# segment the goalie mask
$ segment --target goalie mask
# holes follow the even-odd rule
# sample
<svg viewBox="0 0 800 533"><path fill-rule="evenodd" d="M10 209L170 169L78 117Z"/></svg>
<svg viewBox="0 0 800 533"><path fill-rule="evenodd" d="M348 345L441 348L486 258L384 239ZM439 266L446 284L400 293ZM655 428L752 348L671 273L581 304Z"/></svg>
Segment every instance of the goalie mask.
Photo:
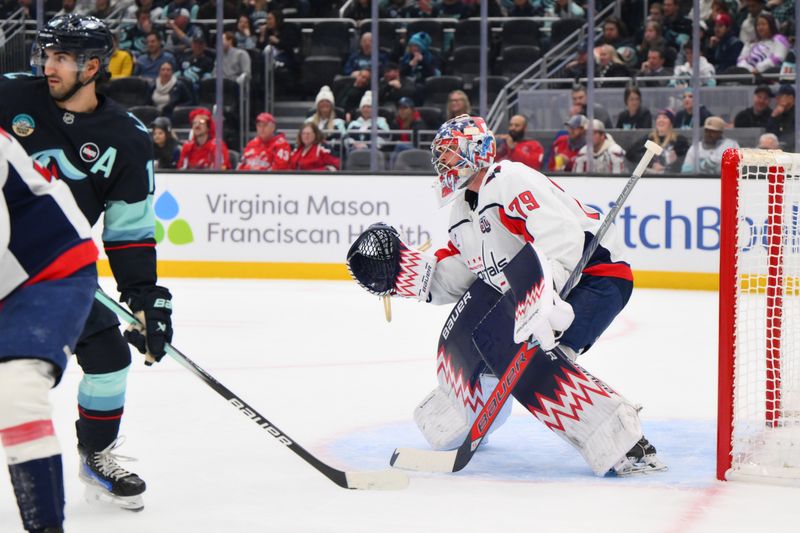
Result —
<svg viewBox="0 0 800 533"><path fill-rule="evenodd" d="M495 138L483 119L464 114L449 120L440 127L431 145L432 164L438 175L435 185L440 206L444 206L453 200L459 190L465 187L479 170L490 166L494 161L496 150Z"/></svg>

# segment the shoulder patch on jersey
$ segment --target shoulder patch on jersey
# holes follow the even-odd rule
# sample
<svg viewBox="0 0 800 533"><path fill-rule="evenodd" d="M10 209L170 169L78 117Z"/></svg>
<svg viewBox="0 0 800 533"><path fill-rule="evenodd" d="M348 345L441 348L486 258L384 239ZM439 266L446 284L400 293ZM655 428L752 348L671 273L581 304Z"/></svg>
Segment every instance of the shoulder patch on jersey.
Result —
<svg viewBox="0 0 800 533"><path fill-rule="evenodd" d="M498 164L486 178L485 183L487 184L491 181L496 177L497 173L501 171L501 166L499 165Z"/></svg>
<svg viewBox="0 0 800 533"><path fill-rule="evenodd" d="M26 137L30 135L34 132L36 125L34 120L30 115L24 114L19 114L13 117L11 127L15 134L20 137Z"/></svg>

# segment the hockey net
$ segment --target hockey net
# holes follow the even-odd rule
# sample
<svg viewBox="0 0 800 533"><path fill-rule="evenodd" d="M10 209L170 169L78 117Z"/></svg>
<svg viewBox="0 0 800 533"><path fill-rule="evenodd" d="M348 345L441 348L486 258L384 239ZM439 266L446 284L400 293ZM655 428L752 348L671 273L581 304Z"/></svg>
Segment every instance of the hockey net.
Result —
<svg viewBox="0 0 800 533"><path fill-rule="evenodd" d="M723 157L721 209L719 347L719 382L717 478L730 480L748 480L800 486L800 224L798 220L800 208L800 155L758 150L727 150Z"/></svg>

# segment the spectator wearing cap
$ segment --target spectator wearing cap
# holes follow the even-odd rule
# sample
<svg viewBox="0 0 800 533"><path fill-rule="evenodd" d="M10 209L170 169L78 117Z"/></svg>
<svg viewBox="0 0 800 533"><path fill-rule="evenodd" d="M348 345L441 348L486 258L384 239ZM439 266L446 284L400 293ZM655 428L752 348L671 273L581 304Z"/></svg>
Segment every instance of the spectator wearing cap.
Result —
<svg viewBox="0 0 800 533"><path fill-rule="evenodd" d="M616 128L625 130L636 129L646 129L651 127L652 123L652 117L649 109L642 107L641 102L642 102L641 91L636 85L627 86L624 93L624 101L626 109L621 112L617 119Z"/></svg>
<svg viewBox="0 0 800 533"><path fill-rule="evenodd" d="M729 14L723 13L719 13L714 19L713 35L709 38L709 46L707 54L712 64L716 67L716 71L722 73L729 68L736 66L737 61L743 47L742 41L737 37L733 30L733 22Z"/></svg>
<svg viewBox="0 0 800 533"><path fill-rule="evenodd" d="M673 122L673 126L677 129L692 129L693 111L693 93L692 89L688 88L682 92L682 109L676 113ZM709 117L713 115L704 105L700 105L700 120L704 122Z"/></svg>
<svg viewBox="0 0 800 533"><path fill-rule="evenodd" d="M761 13L756 18L756 29L757 41L745 43L737 61L737 66L746 69L754 74L763 73L772 68L780 67L790 48L790 44L787 38L778 32L776 23L773 17L767 13Z"/></svg>
<svg viewBox="0 0 800 533"><path fill-rule="evenodd" d="M181 150L181 146L171 127L171 123L168 118L163 116L155 119L151 125L154 153L154 165L156 169L176 169Z"/></svg>
<svg viewBox="0 0 800 533"><path fill-rule="evenodd" d="M396 104L403 97L413 97L415 93L415 87L410 78L405 78L401 77L399 64L390 62L386 64L383 75L379 82L379 94L380 102L387 104L392 103Z"/></svg>
<svg viewBox="0 0 800 533"><path fill-rule="evenodd" d="M346 131L346 125L344 120L336 116L335 105L335 97L328 85L322 87L316 96L315 101L315 110L313 114L305 120L305 123L311 123L315 125L320 129L330 142L332 141L335 145L339 144L340 140Z"/></svg>
<svg viewBox="0 0 800 533"><path fill-rule="evenodd" d="M360 102L359 107L360 116L348 124L347 132L348 134L347 143L350 150L369 148L370 144L371 132L373 120L372 97L371 91L366 91ZM378 116L374 118L378 130L387 131L390 129L384 117ZM379 135L377 141L379 147L385 144L385 139Z"/></svg>
<svg viewBox="0 0 800 533"><path fill-rule="evenodd" d="M773 94L770 88L764 84L756 88L753 94L752 101L752 106L745 109L736 114L734 121L734 127L739 128L751 128L753 127L766 128L773 110L769 106Z"/></svg>
<svg viewBox="0 0 800 533"><path fill-rule="evenodd" d="M177 169L211 169L215 167L216 147L216 126L209 110L202 108L191 111L189 115L192 133L192 138L182 146ZM221 149L222 160L221 165L222 169L226 170L231 168L228 148L222 140Z"/></svg>
<svg viewBox="0 0 800 533"><path fill-rule="evenodd" d="M689 41L683 45L684 56L687 62L675 67L673 79L669 81L669 86L682 88L688 86L691 81L693 70L693 54L692 41ZM716 71L714 66L701 53L699 60L699 76L701 85L712 87L716 86Z"/></svg>
<svg viewBox="0 0 800 533"><path fill-rule="evenodd" d="M207 48L205 39L201 36L195 36L192 38L190 51L179 60L179 76L191 85L195 99L198 95L200 82L205 79L213 77L214 73L214 56Z"/></svg>
<svg viewBox="0 0 800 533"><path fill-rule="evenodd" d="M289 143L283 133L276 133L277 124L272 114L263 112L256 117L257 134L245 147L238 168L240 170L263 171L275 171L289 169L289 161L292 151Z"/></svg>
<svg viewBox="0 0 800 533"><path fill-rule="evenodd" d="M416 109L413 100L408 97L402 97L397 103L397 111L392 126L392 130L397 130L400 132L392 136L392 140L406 144L410 149L417 131L425 128L421 115Z"/></svg>
<svg viewBox="0 0 800 533"><path fill-rule="evenodd" d="M540 170L542 167L544 152L542 145L538 141L531 139L526 139L527 125L527 120L525 116L521 115L513 115L509 121L508 133L496 135L497 145L496 161L508 160L522 163L536 170Z"/></svg>
<svg viewBox="0 0 800 533"><path fill-rule="evenodd" d="M413 78L418 94L416 100L423 101L425 96L421 93L423 89L425 79L432 76L439 76L441 73L438 60L430 51L432 40L429 34L425 32L417 32L410 36L407 45L406 52L402 57L400 61L400 72L402 76Z"/></svg>
<svg viewBox="0 0 800 533"><path fill-rule="evenodd" d="M251 75L251 61L250 57L246 51L235 47L235 37L234 33L230 31L226 31L223 35L222 72L224 78L234 81L243 74Z"/></svg>
<svg viewBox="0 0 800 533"><path fill-rule="evenodd" d="M357 71L366 69L375 70L371 68L372 36L372 32L364 32L360 37L358 49L349 55L344 65L343 70L344 75L352 76ZM379 50L379 67L378 71L380 72L386 64L388 60L388 55L384 52Z"/></svg>
<svg viewBox="0 0 800 533"><path fill-rule="evenodd" d="M397 111L390 128L394 131L390 139L395 143L390 163L390 168L393 168L396 157L399 153L415 147L419 129L425 129L425 125L420 114L416 109L413 100L408 97L401 97L397 103Z"/></svg>
<svg viewBox="0 0 800 533"><path fill-rule="evenodd" d="M686 174L702 174L720 176L721 164L723 152L729 148L739 148L739 144L735 140L724 138L725 121L721 117L711 116L704 121L703 140L695 146L691 146L687 152L680 172ZM698 153L698 168L694 166L695 151Z"/></svg>
<svg viewBox="0 0 800 533"><path fill-rule="evenodd" d="M166 26L171 32L168 37L165 44L165 49L172 52L177 58L187 53L191 45L192 39L197 37L204 38L203 31L198 25L191 23L189 10L184 8L174 11L174 17L167 19Z"/></svg>
<svg viewBox="0 0 800 533"><path fill-rule="evenodd" d="M781 150L780 143L777 136L772 133L763 133L759 138L757 146L758 149L773 150Z"/></svg>
<svg viewBox="0 0 800 533"><path fill-rule="evenodd" d="M291 154L288 165L289 170L316 171L337 171L340 167L340 160L332 154L324 145L324 135L320 129L312 122L306 122L301 128L297 135L296 148Z"/></svg>
<svg viewBox="0 0 800 533"><path fill-rule="evenodd" d="M165 62L169 62L175 71L176 63L175 57L170 52L163 50L160 34L154 31L147 35L146 41L147 47L147 53L138 56L134 69L134 74L138 76L149 78L153 80L158 77L161 64Z"/></svg>
<svg viewBox="0 0 800 533"><path fill-rule="evenodd" d="M795 132L795 89L790 85L781 85L777 92L776 99L776 105L772 112L766 128L766 132L775 134L783 146L793 150L795 142L794 136Z"/></svg>
<svg viewBox="0 0 800 533"><path fill-rule="evenodd" d="M585 146L586 136L586 128L588 124L587 118L583 114L578 114L570 117L564 124L566 127L566 133L561 134L556 137L551 145L549 155L547 159L547 168L551 171L556 171L571 172L574 167L576 159L581 148Z"/></svg>
<svg viewBox="0 0 800 533"><path fill-rule="evenodd" d="M651 173L661 174L666 173L680 173L684 158L689 147L688 140L673 129L674 112L670 109L666 108L658 111L655 122L655 126L651 132L631 145L630 149L626 153L626 159L634 165L640 161L646 149L645 142L649 140L658 144L663 150L661 154L653 157L648 168Z"/></svg>
<svg viewBox="0 0 800 533"><path fill-rule="evenodd" d="M603 122L597 119L592 122L593 128L592 137L593 151L592 155L593 159L591 171L594 173L607 174L620 174L624 172L625 168L625 150L616 143L611 135L606 132ZM580 150L576 159L573 172L578 173L585 173L589 171L588 164L588 146L584 145Z"/></svg>
<svg viewBox="0 0 800 533"><path fill-rule="evenodd" d="M161 115L171 117L175 107L182 105L189 105L193 103L193 95L191 90L187 83L177 77L174 72L172 66L169 62L163 62L159 71L159 76L156 78L150 98L151 102L158 110Z"/></svg>
<svg viewBox="0 0 800 533"><path fill-rule="evenodd" d="M191 21L192 20L196 20L199 7L193 0L173 0L168 3L163 13L166 18L174 18L176 12L177 12L181 9L185 9L189 11Z"/></svg>

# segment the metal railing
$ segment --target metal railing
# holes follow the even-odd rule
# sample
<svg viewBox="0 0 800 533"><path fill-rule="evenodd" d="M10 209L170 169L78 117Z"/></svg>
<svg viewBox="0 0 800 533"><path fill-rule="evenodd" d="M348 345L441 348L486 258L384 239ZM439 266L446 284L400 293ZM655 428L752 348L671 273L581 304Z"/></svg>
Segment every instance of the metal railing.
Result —
<svg viewBox="0 0 800 533"><path fill-rule="evenodd" d="M26 45L25 36L25 27L26 17L23 9L19 9L11 15L0 24L0 72L4 73L24 71L29 69L30 57L30 51Z"/></svg>

